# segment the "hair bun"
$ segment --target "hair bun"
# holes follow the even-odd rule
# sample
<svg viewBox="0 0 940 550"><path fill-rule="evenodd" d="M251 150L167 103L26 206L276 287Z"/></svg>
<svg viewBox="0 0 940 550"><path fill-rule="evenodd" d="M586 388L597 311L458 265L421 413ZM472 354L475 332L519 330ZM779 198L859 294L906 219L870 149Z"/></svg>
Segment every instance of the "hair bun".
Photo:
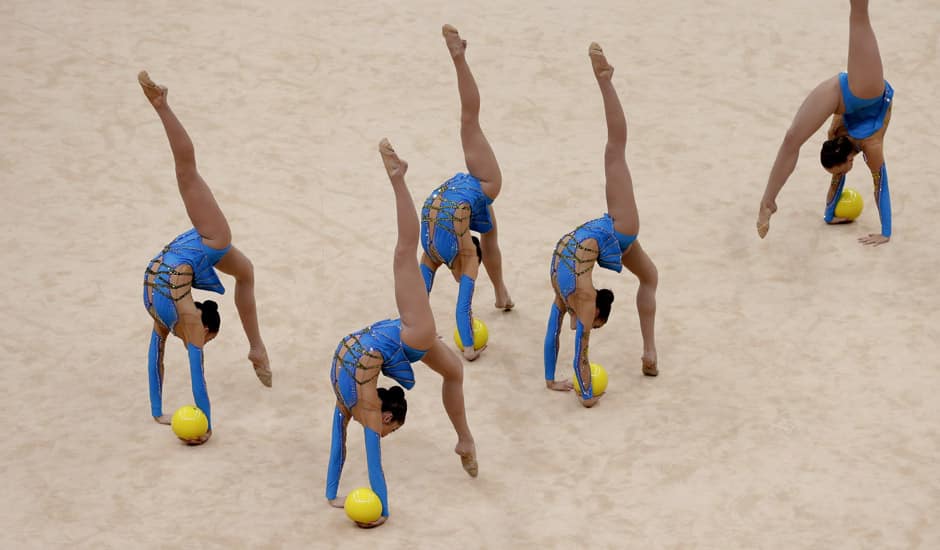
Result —
<svg viewBox="0 0 940 550"><path fill-rule="evenodd" d="M386 394L389 390L383 387L378 387L377 389L377 393L380 398L384 401L384 398Z"/></svg>
<svg viewBox="0 0 940 550"><path fill-rule="evenodd" d="M218 305L215 301L211 300L205 300L203 303L203 309L207 310L208 311L217 311L218 309Z"/></svg>
<svg viewBox="0 0 940 550"><path fill-rule="evenodd" d="M389 395L392 397L404 397L404 391L401 387L396 385L388 389Z"/></svg>

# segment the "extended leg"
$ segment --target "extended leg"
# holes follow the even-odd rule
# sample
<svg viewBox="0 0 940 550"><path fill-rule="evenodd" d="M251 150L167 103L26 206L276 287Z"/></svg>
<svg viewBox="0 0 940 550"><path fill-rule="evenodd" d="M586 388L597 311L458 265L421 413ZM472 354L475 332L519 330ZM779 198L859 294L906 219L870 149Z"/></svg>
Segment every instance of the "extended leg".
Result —
<svg viewBox="0 0 940 550"><path fill-rule="evenodd" d="M227 247L231 241L231 232L226 219L209 188L197 171L193 143L182 125L167 103L167 88L155 84L144 70L138 74L139 83L158 114L164 126L174 159L179 190L189 217L193 225L209 246L220 249Z"/></svg>
<svg viewBox="0 0 940 550"><path fill-rule="evenodd" d="M636 301L640 322L644 351L642 358L642 369L644 374L648 376L658 376L655 336L656 291L658 284L658 272L655 265L636 240L622 258L622 264L638 277L640 285L637 292Z"/></svg>
<svg viewBox="0 0 940 550"><path fill-rule="evenodd" d="M481 235L481 246L483 257L483 265L494 287L495 295L495 307L507 311L511 310L514 306L503 277L502 262L502 257L498 242L498 233L495 213L492 206L489 206L492 229L488 232Z"/></svg>
<svg viewBox="0 0 940 550"><path fill-rule="evenodd" d="M403 342L416 349L425 350L430 348L432 342L436 340L436 329L423 276L419 268L416 255L419 239L419 224L414 204L404 179L408 163L400 159L386 138L380 142L379 149L395 194L398 237L394 254L393 267L396 302L401 320L401 337Z"/></svg>
<svg viewBox="0 0 940 550"><path fill-rule="evenodd" d="M627 141L627 124L623 110L612 81L613 68L608 62L600 46L593 42L588 51L603 99L608 136L605 152L606 195L608 212L614 220L615 230L626 235L636 235L639 230L639 219L633 191L632 180L625 158L625 149Z"/></svg>
<svg viewBox="0 0 940 550"><path fill-rule="evenodd" d="M876 38L870 21L868 9L869 0L851 0L849 39L848 66L847 70L850 90L853 95L862 98L873 98L882 95L884 91L884 81L883 66Z"/></svg>
<svg viewBox="0 0 940 550"><path fill-rule="evenodd" d="M442 376L442 401L449 418L458 436L458 441L454 451L461 457L463 467L472 477L476 477L478 473L478 466L475 454L475 443L467 422L463 390L463 364L454 352L436 338L431 348L424 357L423 362Z"/></svg>
<svg viewBox="0 0 940 550"><path fill-rule="evenodd" d="M501 174L497 160L483 132L479 122L480 94L471 71L465 57L466 41L462 40L456 28L450 25L443 25L442 32L456 70L461 107L461 139L467 168L470 174L480 180L484 193L493 200L497 197L501 188Z"/></svg>

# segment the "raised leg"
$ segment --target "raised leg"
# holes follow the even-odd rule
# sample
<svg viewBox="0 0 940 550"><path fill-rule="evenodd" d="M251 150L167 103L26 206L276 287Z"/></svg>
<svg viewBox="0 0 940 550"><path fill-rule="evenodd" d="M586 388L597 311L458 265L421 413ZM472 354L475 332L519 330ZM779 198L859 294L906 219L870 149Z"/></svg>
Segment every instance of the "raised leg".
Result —
<svg viewBox="0 0 940 550"><path fill-rule="evenodd" d="M658 376L655 334L656 293L658 283L658 272L655 265L640 245L639 241L635 241L622 257L622 264L638 277L640 285L637 292L636 301L640 322L644 350L642 358L642 369L644 374L648 376Z"/></svg>
<svg viewBox="0 0 940 550"><path fill-rule="evenodd" d="M483 132L479 122L480 94L471 71L465 57L466 41L461 39L456 28L450 25L443 25L442 32L456 70L461 107L461 139L467 168L470 174L480 180L484 193L493 200L497 197L501 188L501 173L494 153Z"/></svg>
<svg viewBox="0 0 940 550"><path fill-rule="evenodd" d="M492 229L488 232L481 235L481 247L483 258L483 265L494 287L495 295L495 307L509 312L514 306L503 277L502 262L502 257L498 242L498 233L495 213L491 204L490 208L490 218L492 222Z"/></svg>
<svg viewBox="0 0 940 550"><path fill-rule="evenodd" d="M596 43L591 43L589 53L593 68L603 99L608 135L604 158L605 166L607 209L617 231L627 235L636 235L639 230L639 218L633 191L632 180L625 158L625 150L627 139L627 125L624 113L611 79L614 69L608 62L601 47Z"/></svg>
<svg viewBox="0 0 940 550"><path fill-rule="evenodd" d="M231 242L231 232L228 224L210 189L197 171L193 144L185 129L167 104L167 87L156 85L145 71L141 71L137 77L148 99L154 107L162 122L173 154L179 191L192 224L202 237L207 245L219 249L227 247Z"/></svg>
<svg viewBox="0 0 940 550"><path fill-rule="evenodd" d="M467 422L463 390L463 365L457 355L440 340L436 338L431 348L421 360L433 370L442 376L442 399L445 410L458 436L458 441L454 452L459 455L464 468L471 477L476 477L478 473L478 466L475 454L475 443Z"/></svg>
<svg viewBox="0 0 940 550"><path fill-rule="evenodd" d="M869 0L851 0L849 39L849 47L847 68L849 87L853 95L862 98L874 98L880 96L884 93L884 81L883 66L876 38L870 21L868 9Z"/></svg>
<svg viewBox="0 0 940 550"><path fill-rule="evenodd" d="M433 342L437 342L435 325L424 280L418 265L416 253L419 240L419 221L414 204L404 179L408 164L399 157L387 139L383 139L378 146L395 195L398 237L394 254L393 267L396 302L401 320L401 337L403 342L416 349L425 350L430 348Z"/></svg>

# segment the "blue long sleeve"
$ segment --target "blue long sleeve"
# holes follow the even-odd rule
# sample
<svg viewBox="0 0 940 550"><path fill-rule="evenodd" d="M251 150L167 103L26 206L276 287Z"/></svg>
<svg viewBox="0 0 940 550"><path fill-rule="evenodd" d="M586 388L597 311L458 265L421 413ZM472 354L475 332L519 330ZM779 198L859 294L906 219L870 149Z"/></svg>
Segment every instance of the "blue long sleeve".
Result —
<svg viewBox="0 0 940 550"><path fill-rule="evenodd" d="M162 358L165 341L155 330L152 333L148 355L148 369L150 401L152 416L156 418L162 416L162 381L160 375L159 368Z"/></svg>
<svg viewBox="0 0 940 550"><path fill-rule="evenodd" d="M379 498L382 504L382 516L388 517L389 513L387 489L382 467L380 443L380 435L368 427L364 427L365 443L369 476L371 488Z"/></svg>
<svg viewBox="0 0 940 550"><path fill-rule="evenodd" d="M472 325L472 309L471 307L475 284L475 280L466 275L462 275L460 280L456 310L456 322L461 341L464 347L474 348L474 339Z"/></svg>
<svg viewBox="0 0 940 550"><path fill-rule="evenodd" d="M548 382L554 380L558 353L559 349L560 323L561 312L556 303L552 303L551 310L546 331L544 346L544 366L545 378Z"/></svg>
<svg viewBox="0 0 940 550"><path fill-rule="evenodd" d="M204 358L202 349L188 342L187 347L190 367L192 390L196 406L203 411L207 418L208 422L208 429L212 431L211 413L211 409L207 391L203 364Z"/></svg>
<svg viewBox="0 0 940 550"><path fill-rule="evenodd" d="M824 215L824 219L826 223L830 223L833 220L836 207L842 195L844 186L846 179L846 174L842 174L839 181L836 191L832 199L827 203Z"/></svg>
<svg viewBox="0 0 940 550"><path fill-rule="evenodd" d="M580 366L582 361L582 357L587 354L587 343L584 337L584 327L579 318L576 323L575 346L575 353L573 363L574 371L579 383L581 390L582 399L587 400L593 398L593 388L592 381L589 373L587 381L582 378Z"/></svg>
<svg viewBox="0 0 940 550"><path fill-rule="evenodd" d="M879 174L880 180L879 198L878 203L879 213L882 229L882 235L886 237L890 237L892 232L892 218L890 196L888 184L888 176L886 167L886 163L882 163Z"/></svg>
<svg viewBox="0 0 940 550"><path fill-rule="evenodd" d="M334 411L331 446L326 487L326 498L331 501L336 499L345 458L345 417L340 409L337 405Z"/></svg>

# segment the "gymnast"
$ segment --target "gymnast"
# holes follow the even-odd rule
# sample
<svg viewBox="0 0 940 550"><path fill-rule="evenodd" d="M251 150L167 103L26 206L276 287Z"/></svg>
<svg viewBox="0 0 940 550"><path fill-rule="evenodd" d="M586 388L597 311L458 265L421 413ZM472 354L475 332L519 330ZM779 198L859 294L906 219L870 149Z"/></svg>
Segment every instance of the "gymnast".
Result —
<svg viewBox="0 0 940 550"><path fill-rule="evenodd" d="M473 342L473 317L471 304L479 268L482 263L495 287L495 307L509 312L514 306L503 279L500 248L498 244L496 220L492 204L501 190L501 172L495 156L483 132L479 122L480 94L466 59L466 43L452 25L443 25L442 33L456 69L461 108L461 123L460 134L468 173L459 173L434 190L423 205L421 221L421 241L423 249L421 268L427 291L431 291L436 271L442 264L447 265L459 286L456 314L456 323L461 342ZM483 349L476 350L473 345L464 345L463 356L470 361L477 359ZM471 235L471 231L480 232L481 238Z"/></svg>
<svg viewBox="0 0 940 550"><path fill-rule="evenodd" d="M455 452L460 456L463 467L472 478L478 474L474 443L466 420L462 388L462 364L458 356L437 337L434 319L415 254L419 238L417 213L404 179L408 164L399 158L388 141L383 139L378 146L395 195L398 237L393 260L394 291L400 319L380 321L343 338L336 349L331 366L331 381L336 397L333 419L332 439L325 497L334 507L343 507L345 499L336 497L345 457L346 431L351 417L363 425L370 486L382 501L382 516L375 522L360 527L375 527L385 522L389 514L387 490L381 463L380 438L400 428L405 422L407 404L402 387L378 388L378 378L381 373L409 390L415 382L411 363L422 361L444 377L442 389L444 406L459 437Z"/></svg>
<svg viewBox="0 0 940 550"><path fill-rule="evenodd" d="M850 0L848 70L821 82L807 97L798 111L779 149L760 204L757 225L758 235L763 239L769 230L770 217L777 211L776 197L795 168L801 147L823 124L829 116L833 116L827 139L823 144L820 156L823 167L832 174L824 217L827 224L845 223L852 220L835 217L835 208L840 199L847 174L857 153L862 152L873 179L875 200L881 221L881 232L869 234L858 239L863 244L876 246L889 242L891 235L891 209L887 173L883 150L883 139L890 120L893 89L883 76L883 67L876 38L869 17L868 0Z"/></svg>
<svg viewBox="0 0 940 550"><path fill-rule="evenodd" d="M263 385L271 387L272 375L266 350L260 332L255 301L253 266L247 257L231 243L231 232L226 219L208 186L197 171L193 144L184 128L167 103L167 88L155 84L144 70L137 77L143 91L162 121L174 159L179 192L193 227L170 242L149 262L144 275L143 298L145 307L154 321L148 357L149 384L151 412L155 422L169 425L171 418L162 411L162 388L164 377L164 349L167 336L172 333L183 341L188 353L193 393L196 405L204 412L209 421L209 429L205 435L187 443L202 444L212 435L211 412L204 374L203 347L218 335L220 322L216 301L195 302L191 292L193 288L222 294L225 290L214 269L235 277L235 304L250 346L248 358Z"/></svg>
<svg viewBox="0 0 940 550"><path fill-rule="evenodd" d="M595 290L591 274L595 264L619 273L624 266L638 277L639 283L636 300L643 340L642 371L647 376L658 376L654 329L656 305L655 296L658 280L657 268L638 242L639 220L631 176L625 158L627 127L625 116L612 81L613 68L596 42L589 47L589 56L602 95L608 132L604 158L605 163L607 214L585 223L563 236L556 245L551 262L551 279L555 297L548 322L544 346L544 364L546 387L551 390L566 391L574 389L570 380L554 380L558 352L561 323L566 312L571 314L571 327L575 332L575 352L573 367L581 389L580 402L586 407L592 407L602 397L593 393L588 355L588 346L591 329L600 329L607 322L614 297L613 292L607 289Z"/></svg>

